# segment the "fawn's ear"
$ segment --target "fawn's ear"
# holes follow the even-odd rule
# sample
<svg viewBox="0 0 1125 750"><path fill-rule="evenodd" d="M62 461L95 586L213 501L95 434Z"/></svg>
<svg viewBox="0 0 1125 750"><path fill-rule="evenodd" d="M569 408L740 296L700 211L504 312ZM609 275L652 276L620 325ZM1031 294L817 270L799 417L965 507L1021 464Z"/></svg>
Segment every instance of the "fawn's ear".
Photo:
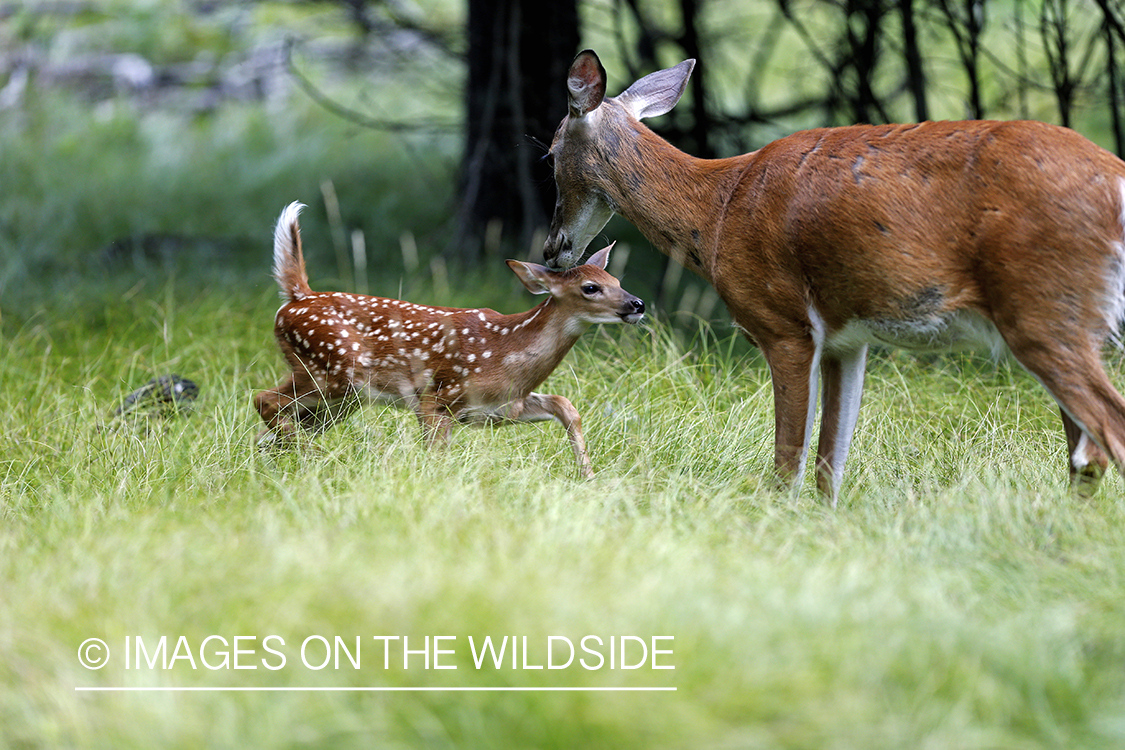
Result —
<svg viewBox="0 0 1125 750"><path fill-rule="evenodd" d="M606 247L591 255L584 265L592 265L604 270L607 264L610 251L612 250L616 243L616 241Z"/></svg>
<svg viewBox="0 0 1125 750"><path fill-rule="evenodd" d="M544 266L536 264L523 262L516 260L506 260L507 264L516 274L525 287L533 294L537 295L550 293L550 270Z"/></svg>

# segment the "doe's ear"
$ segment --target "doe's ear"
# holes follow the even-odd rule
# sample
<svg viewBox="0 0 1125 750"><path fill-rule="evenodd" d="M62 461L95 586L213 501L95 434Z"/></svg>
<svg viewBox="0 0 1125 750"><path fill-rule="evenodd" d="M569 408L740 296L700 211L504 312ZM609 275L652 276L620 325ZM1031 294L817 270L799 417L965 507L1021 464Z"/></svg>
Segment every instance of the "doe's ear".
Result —
<svg viewBox="0 0 1125 750"><path fill-rule="evenodd" d="M681 97L696 63L695 59L688 59L671 68L658 71L643 77L635 82L624 92L615 99L626 106L638 120L663 115L672 109Z"/></svg>
<svg viewBox="0 0 1125 750"><path fill-rule="evenodd" d="M574 117L581 117L597 108L603 100L606 92L606 72L597 55L591 50L584 50L576 56L569 69L567 81L570 114Z"/></svg>
<svg viewBox="0 0 1125 750"><path fill-rule="evenodd" d="M510 259L506 262L527 289L533 294L537 295L550 293L550 270L544 266Z"/></svg>
<svg viewBox="0 0 1125 750"><path fill-rule="evenodd" d="M607 264L609 255L616 243L616 240L613 243L591 255L584 265L592 265L604 270Z"/></svg>

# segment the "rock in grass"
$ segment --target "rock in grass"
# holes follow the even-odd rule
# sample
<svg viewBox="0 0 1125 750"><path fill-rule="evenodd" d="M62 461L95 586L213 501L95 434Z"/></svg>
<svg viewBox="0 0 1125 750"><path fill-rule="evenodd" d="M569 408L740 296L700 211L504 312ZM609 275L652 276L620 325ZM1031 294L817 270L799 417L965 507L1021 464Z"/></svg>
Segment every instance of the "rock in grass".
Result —
<svg viewBox="0 0 1125 750"><path fill-rule="evenodd" d="M199 392L199 387L195 382L175 374L167 374L152 379L141 387L129 394L113 413L113 417L134 416L157 417L168 417L189 411Z"/></svg>

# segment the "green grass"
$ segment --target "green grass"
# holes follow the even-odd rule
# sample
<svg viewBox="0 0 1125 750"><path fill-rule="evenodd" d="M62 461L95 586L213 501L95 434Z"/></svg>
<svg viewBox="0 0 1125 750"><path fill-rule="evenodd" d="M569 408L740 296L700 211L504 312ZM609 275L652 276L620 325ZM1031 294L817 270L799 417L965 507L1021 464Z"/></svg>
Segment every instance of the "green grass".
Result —
<svg viewBox="0 0 1125 750"><path fill-rule="evenodd" d="M282 364L271 340L272 294L177 283L146 293L47 305L24 318L4 309L0 401L6 424L0 439L0 724L9 747L414 747L1111 748L1125 741L1125 506L1116 474L1093 500L1077 500L1065 490L1062 432L1046 395L1020 371L970 359L887 356L874 359L844 497L834 513L817 504L810 478L796 499L765 489L772 428L768 374L726 328L677 334L666 327L592 330L545 386L572 399L582 413L598 478L579 482L562 430L552 424L457 432L449 450L426 452L413 416L368 407L303 452L261 456L250 446L259 426L249 398L278 379ZM673 670L474 669L467 638L528 636L531 664L543 664L547 636L671 636ZM180 660L171 670L123 669L124 638L186 637L198 661L203 638L257 635L248 664L263 664L262 638L273 633L285 640L286 666L279 670L212 670ZM675 686L675 693L75 692L75 686L456 686ZM153 375L173 370L203 387L195 413L165 422L123 423L108 417L120 398ZM443 661L458 670L425 670L418 655L404 671L398 651L386 671L375 635L457 635ZM363 639L361 668L310 670L300 662L300 644L309 635ZM92 636L108 642L113 661L99 672L78 665L78 645Z"/></svg>

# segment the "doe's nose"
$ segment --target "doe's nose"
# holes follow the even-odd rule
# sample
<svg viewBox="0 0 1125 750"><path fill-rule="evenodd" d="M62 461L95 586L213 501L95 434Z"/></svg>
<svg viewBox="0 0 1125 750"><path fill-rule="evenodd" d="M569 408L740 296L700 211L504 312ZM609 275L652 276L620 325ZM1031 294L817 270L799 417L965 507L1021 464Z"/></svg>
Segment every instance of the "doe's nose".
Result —
<svg viewBox="0 0 1125 750"><path fill-rule="evenodd" d="M634 313L641 314L645 312L645 306L644 301L638 298L634 298L628 302L632 307Z"/></svg>
<svg viewBox="0 0 1125 750"><path fill-rule="evenodd" d="M563 255L569 255L572 247L571 241L563 233L550 235L545 241L543 251L546 266L552 269L560 269L564 268L563 263L558 258Z"/></svg>

